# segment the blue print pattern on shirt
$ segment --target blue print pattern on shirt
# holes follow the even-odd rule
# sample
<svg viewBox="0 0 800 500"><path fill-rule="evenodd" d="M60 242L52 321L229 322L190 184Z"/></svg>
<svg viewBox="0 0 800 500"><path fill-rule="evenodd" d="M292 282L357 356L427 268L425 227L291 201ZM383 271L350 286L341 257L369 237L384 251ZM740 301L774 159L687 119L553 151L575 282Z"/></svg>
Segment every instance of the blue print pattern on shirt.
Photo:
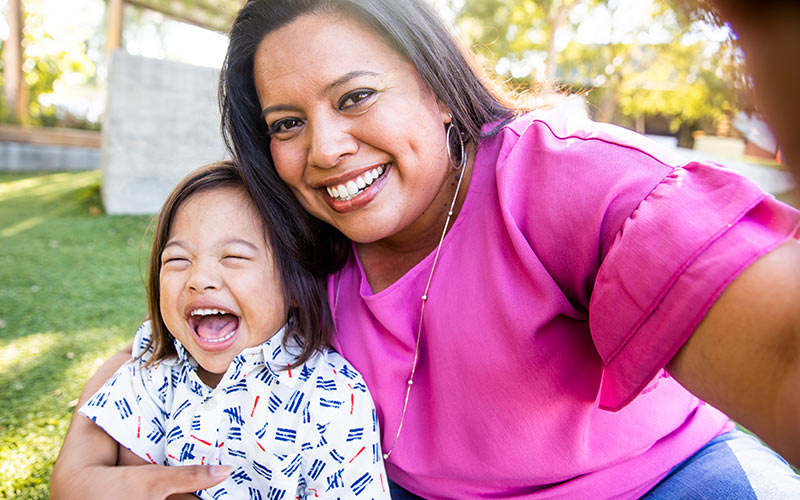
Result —
<svg viewBox="0 0 800 500"><path fill-rule="evenodd" d="M300 340L292 337L284 348L282 330L262 345L246 349L236 356L216 389L208 388L197 376L196 363L179 343L175 344L177 356L144 367L151 353L145 351L150 333L149 323L145 323L137 331L133 356L143 355L121 368L80 410L123 445L148 462L167 465L224 464L234 466L232 474L217 486L196 493L202 499L250 499L289 500L309 498L385 500L389 498L381 452L377 413L360 374L335 352L327 350L316 355L303 365L289 369Z"/></svg>

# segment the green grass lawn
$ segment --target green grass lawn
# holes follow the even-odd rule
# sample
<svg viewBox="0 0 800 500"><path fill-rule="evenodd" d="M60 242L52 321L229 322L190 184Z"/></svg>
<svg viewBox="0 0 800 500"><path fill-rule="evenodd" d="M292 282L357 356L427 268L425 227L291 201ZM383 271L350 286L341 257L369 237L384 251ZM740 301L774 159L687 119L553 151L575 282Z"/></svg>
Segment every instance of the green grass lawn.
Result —
<svg viewBox="0 0 800 500"><path fill-rule="evenodd" d="M78 395L84 383L102 361L129 342L146 309L143 282L149 245L145 235L151 218L144 216L108 216L101 213L99 193L100 171L60 173L0 173L0 498L48 498L49 477Z"/></svg>

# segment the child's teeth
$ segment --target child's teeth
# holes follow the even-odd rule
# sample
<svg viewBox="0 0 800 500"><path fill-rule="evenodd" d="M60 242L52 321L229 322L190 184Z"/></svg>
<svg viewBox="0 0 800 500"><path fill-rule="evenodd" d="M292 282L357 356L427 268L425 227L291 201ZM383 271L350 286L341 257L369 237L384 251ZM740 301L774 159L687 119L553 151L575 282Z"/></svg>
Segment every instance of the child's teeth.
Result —
<svg viewBox="0 0 800 500"><path fill-rule="evenodd" d="M335 186L327 186L326 189L328 193L332 198L340 200L348 200L357 195L362 190L370 185L385 171L385 167L382 165L360 175L354 180L347 181L346 183Z"/></svg>
<svg viewBox="0 0 800 500"><path fill-rule="evenodd" d="M214 343L219 343L227 340L233 337L237 330L233 330L228 334L223 337L216 339L203 339L207 342Z"/></svg>
<svg viewBox="0 0 800 500"><path fill-rule="evenodd" d="M191 311L190 316L204 316L216 314L227 314L226 312L218 309L196 309Z"/></svg>

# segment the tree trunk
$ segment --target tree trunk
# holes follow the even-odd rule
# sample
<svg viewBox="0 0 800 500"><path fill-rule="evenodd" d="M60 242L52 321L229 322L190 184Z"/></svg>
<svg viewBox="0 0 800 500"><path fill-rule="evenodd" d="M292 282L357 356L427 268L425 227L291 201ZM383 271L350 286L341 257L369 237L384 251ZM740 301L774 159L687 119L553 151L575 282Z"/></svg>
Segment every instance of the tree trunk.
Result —
<svg viewBox="0 0 800 500"><path fill-rule="evenodd" d="M4 96L13 120L23 123L27 121L27 90L23 83L22 62L22 21L23 17L22 12L21 0L8 0L7 15L7 21L9 29L9 34L4 46L3 54L4 66L4 83L3 88Z"/></svg>
<svg viewBox="0 0 800 500"><path fill-rule="evenodd" d="M693 133L696 128L696 124L692 123L681 123L677 135L678 143L678 147L693 149L694 147L694 138Z"/></svg>
<svg viewBox="0 0 800 500"><path fill-rule="evenodd" d="M547 50L545 74L548 85L552 85L556 81L557 71L557 62L556 39L559 30L566 22L570 13L576 4L576 0L562 0L555 5L551 5L551 10L548 14L548 23L550 28L547 37Z"/></svg>
<svg viewBox="0 0 800 500"><path fill-rule="evenodd" d="M635 116L635 129L637 133L644 134L646 133L645 120L645 116L640 114Z"/></svg>

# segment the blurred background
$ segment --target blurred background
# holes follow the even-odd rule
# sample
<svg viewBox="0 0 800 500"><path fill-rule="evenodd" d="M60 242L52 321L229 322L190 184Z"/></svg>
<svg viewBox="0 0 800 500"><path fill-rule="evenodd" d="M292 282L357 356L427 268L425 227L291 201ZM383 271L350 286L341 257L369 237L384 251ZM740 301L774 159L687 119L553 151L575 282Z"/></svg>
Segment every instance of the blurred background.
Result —
<svg viewBox="0 0 800 500"><path fill-rule="evenodd" d="M148 248L151 217L176 181L187 171L226 155L219 136L216 80L227 46L226 30L243 0L0 0L0 44L3 92L0 98L0 498L46 498L50 472L82 385L100 362L127 343L146 310L142 283ZM573 93L564 110L633 129L681 152L689 158L716 161L749 176L764 189L794 204L794 184L781 162L779 144L756 110L735 33L705 10L682 7L688 2L657 0L431 0L486 71L500 83L532 96L551 89Z"/></svg>

